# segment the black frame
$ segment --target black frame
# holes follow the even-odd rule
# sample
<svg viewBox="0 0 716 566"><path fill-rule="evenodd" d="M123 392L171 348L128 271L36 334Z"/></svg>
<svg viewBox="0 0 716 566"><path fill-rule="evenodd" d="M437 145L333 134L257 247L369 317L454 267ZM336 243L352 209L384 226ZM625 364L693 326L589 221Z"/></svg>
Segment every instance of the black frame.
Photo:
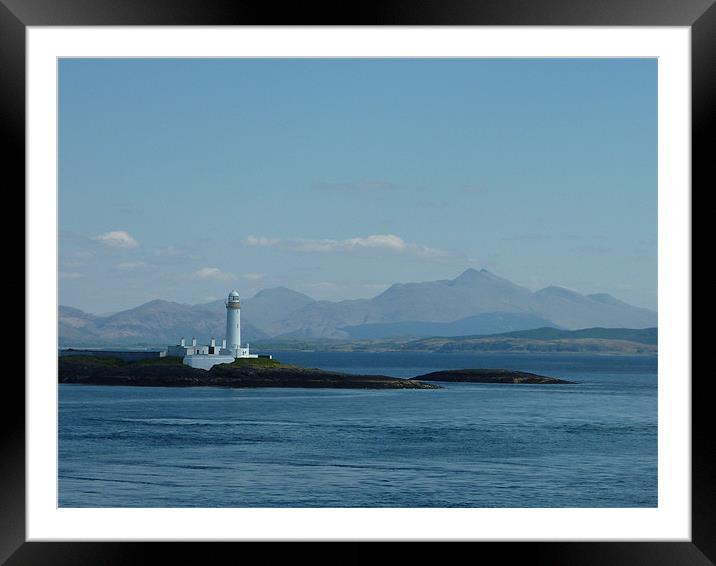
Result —
<svg viewBox="0 0 716 566"><path fill-rule="evenodd" d="M685 26L691 28L692 74L692 182L713 187L714 163L707 144L714 125L712 101L716 100L716 7L713 0L468 0L446 0L362 2L351 5L316 6L286 3L279 12L271 3L221 0L0 0L0 120L2 136L8 143L4 153L4 172L14 174L5 186L20 195L25 182L25 26L140 25L478 25ZM716 461L710 433L710 402L706 384L711 376L707 374L692 380L692 537L691 542L502 542L480 543L479 556L492 555L504 563L522 559L534 563L563 564L592 564L707 565L716 562ZM150 558L150 550L160 551L162 560L206 560L206 544L65 542L25 543L25 431L24 384L14 372L5 372L1 462L0 469L0 561L9 564L133 564Z"/></svg>

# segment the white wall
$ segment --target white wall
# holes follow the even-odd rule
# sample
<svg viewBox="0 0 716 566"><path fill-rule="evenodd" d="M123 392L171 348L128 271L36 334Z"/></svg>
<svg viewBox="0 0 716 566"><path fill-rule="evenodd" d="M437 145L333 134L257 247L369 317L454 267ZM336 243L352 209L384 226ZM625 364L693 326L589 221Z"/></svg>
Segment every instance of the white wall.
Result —
<svg viewBox="0 0 716 566"><path fill-rule="evenodd" d="M234 360L233 356L211 355L212 356L204 355L188 355L183 360L184 364L194 368L208 370L215 365L225 363L232 363Z"/></svg>

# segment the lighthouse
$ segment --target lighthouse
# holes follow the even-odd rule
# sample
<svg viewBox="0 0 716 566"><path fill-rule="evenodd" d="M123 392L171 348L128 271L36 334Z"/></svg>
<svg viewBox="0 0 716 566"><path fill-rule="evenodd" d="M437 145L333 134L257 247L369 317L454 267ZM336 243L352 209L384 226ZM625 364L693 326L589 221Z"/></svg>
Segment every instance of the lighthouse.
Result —
<svg viewBox="0 0 716 566"><path fill-rule="evenodd" d="M236 358L242 355L241 349L240 316L240 304L239 295L236 290L232 290L229 294L225 304L227 309L226 322L226 348L231 351Z"/></svg>
<svg viewBox="0 0 716 566"><path fill-rule="evenodd" d="M226 326L226 338L222 340L222 344L219 349L215 338L211 338L210 346L199 346L194 337L190 346L182 337L178 345L171 345L167 347L167 356L181 356L184 364L198 369L210 370L214 365L232 363L238 358L266 358L271 359L271 355L250 354L248 344L245 348L241 347L240 308L239 293L235 290L231 290L225 303L227 311Z"/></svg>

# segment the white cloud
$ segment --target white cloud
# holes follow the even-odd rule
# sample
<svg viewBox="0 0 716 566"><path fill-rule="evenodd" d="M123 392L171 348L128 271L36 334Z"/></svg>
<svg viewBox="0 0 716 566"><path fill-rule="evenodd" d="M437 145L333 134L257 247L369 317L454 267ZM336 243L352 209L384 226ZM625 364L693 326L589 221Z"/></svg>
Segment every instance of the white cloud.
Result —
<svg viewBox="0 0 716 566"><path fill-rule="evenodd" d="M213 280L222 281L230 280L235 278L233 275L222 271L218 268L214 267L205 267L198 270L195 274L197 278L204 279L209 279Z"/></svg>
<svg viewBox="0 0 716 566"><path fill-rule="evenodd" d="M259 273L246 273L241 276L245 279L254 281L263 279L265 276L265 274Z"/></svg>
<svg viewBox="0 0 716 566"><path fill-rule="evenodd" d="M246 241L247 244L251 246L270 246L279 244L282 240L275 238L271 238L260 236L249 235Z"/></svg>
<svg viewBox="0 0 716 566"><path fill-rule="evenodd" d="M97 236L96 235L93 239L104 245L115 248L120 248L127 249L139 247L138 241L125 231L111 231Z"/></svg>
<svg viewBox="0 0 716 566"><path fill-rule="evenodd" d="M368 250L385 251L422 257L437 258L456 257L455 253L448 251L408 242L396 235L390 234L377 234L364 237L357 237L339 240L333 239L300 239L284 240L261 236L249 236L246 241L247 246L275 246L289 251L322 253L331 252L344 252L348 253Z"/></svg>

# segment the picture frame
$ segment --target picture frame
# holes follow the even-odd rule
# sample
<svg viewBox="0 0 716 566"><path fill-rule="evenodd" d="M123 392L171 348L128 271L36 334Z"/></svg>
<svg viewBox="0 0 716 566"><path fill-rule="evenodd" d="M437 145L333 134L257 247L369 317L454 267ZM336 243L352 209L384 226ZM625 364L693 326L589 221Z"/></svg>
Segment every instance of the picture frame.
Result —
<svg viewBox="0 0 716 566"><path fill-rule="evenodd" d="M692 179L704 184L711 160L706 157L706 136L710 130L709 112L716 88L713 63L715 54L716 10L712 3L692 0L675 5L664 1L643 5L637 2L571 3L544 1L533 3L512 1L493 5L487 3L451 2L416 7L389 2L374 6L364 5L354 19L304 7L272 15L270 8L209 2L183 2L180 9L169 2L123 2L120 7L110 2L94 2L90 11L79 1L49 2L45 1L0 0L0 65L2 72L2 122L11 142L7 162L17 185L25 181L25 33L28 26L209 25L364 25L545 26L690 26L692 39ZM576 564L709 564L716 560L715 520L716 498L713 487L714 461L709 445L705 385L692 379L692 542L534 542L482 544L503 559L528 559L532 562ZM162 551L165 559L176 551L186 560L206 555L205 546L134 543L25 542L25 422L24 403L14 403L15 414L5 414L8 421L4 429L2 501L2 534L0 540L0 558L11 564L55 563L59 564L106 563L127 563L145 559L150 549ZM8 399L24 399L24 386L17 380L7 384Z"/></svg>

